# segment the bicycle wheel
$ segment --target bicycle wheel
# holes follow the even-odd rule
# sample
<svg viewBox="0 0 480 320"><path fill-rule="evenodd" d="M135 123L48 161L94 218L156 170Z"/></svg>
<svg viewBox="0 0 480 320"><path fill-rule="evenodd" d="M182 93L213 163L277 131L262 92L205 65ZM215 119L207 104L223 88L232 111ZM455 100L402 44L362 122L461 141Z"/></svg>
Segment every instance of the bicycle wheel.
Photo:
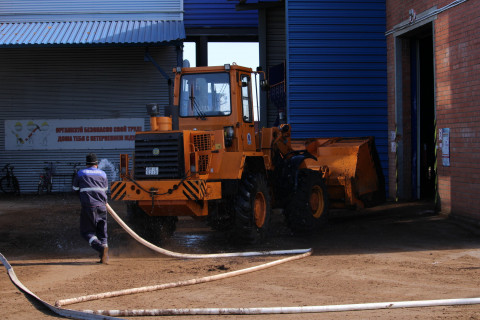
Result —
<svg viewBox="0 0 480 320"><path fill-rule="evenodd" d="M48 181L47 182L46 190L47 194L51 194L52 193L52 189L53 187L52 182Z"/></svg>
<svg viewBox="0 0 480 320"><path fill-rule="evenodd" d="M9 194L13 194L17 192L17 191L16 187L12 178L8 176L7 176L0 178L0 189L5 193ZM18 186L18 181L17 184Z"/></svg>
<svg viewBox="0 0 480 320"><path fill-rule="evenodd" d="M45 187L45 183L43 177L41 177L39 183L38 181L37 193L38 195L42 195L44 193Z"/></svg>

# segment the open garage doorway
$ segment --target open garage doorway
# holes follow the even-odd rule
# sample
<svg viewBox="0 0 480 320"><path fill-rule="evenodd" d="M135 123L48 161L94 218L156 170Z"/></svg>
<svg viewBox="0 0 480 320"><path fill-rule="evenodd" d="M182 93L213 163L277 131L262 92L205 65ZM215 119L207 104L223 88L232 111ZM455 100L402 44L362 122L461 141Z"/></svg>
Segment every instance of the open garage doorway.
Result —
<svg viewBox="0 0 480 320"><path fill-rule="evenodd" d="M397 51L397 55L397 78L397 104L396 119L400 134L397 138L403 140L396 154L399 165L399 183L398 194L399 198L411 200L426 199L433 199L436 191L435 120L435 83L433 29L432 22L401 35L396 42L402 49Z"/></svg>
<svg viewBox="0 0 480 320"><path fill-rule="evenodd" d="M409 36L410 44L410 77L411 97L410 101L411 115L411 163L412 199L418 199L433 198L435 191L435 124L434 81L433 40L431 23L419 29Z"/></svg>

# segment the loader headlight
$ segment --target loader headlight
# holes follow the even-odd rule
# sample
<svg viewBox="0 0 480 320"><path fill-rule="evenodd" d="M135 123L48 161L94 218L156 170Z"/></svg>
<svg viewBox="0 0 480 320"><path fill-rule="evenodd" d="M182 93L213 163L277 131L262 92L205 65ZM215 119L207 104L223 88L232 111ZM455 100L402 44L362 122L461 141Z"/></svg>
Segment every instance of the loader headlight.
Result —
<svg viewBox="0 0 480 320"><path fill-rule="evenodd" d="M224 127L224 135L225 147L228 147L232 146L233 142L234 134L234 130L233 126L227 126L229 127Z"/></svg>

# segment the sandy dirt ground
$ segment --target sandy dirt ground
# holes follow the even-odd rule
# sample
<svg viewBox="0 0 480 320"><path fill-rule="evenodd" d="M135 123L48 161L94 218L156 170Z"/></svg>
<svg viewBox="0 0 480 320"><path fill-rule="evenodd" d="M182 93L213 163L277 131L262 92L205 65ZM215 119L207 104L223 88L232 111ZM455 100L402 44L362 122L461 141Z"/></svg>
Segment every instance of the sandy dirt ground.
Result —
<svg viewBox="0 0 480 320"><path fill-rule="evenodd" d="M390 204L360 212L335 212L328 226L319 234L309 237L292 236L277 213L274 218L272 234L265 244L254 246L236 246L228 244L224 234L211 231L201 222L188 218L180 219L174 236L160 244L167 249L179 252L202 253L313 248L312 256L253 273L218 281L191 286L87 302L66 306L71 309L140 309L230 307L279 307L312 306L378 302L480 297L480 237L475 231L434 214L430 202ZM20 281L43 300L52 304L57 300L91 294L179 281L224 273L273 261L280 257L261 257L188 260L163 256L141 246L123 231L113 219L109 218L110 265L97 264L97 255L79 235L78 226L80 207L75 195L60 195L0 197L0 252L8 259ZM398 319L480 319L480 305L470 305L341 312L292 314L167 316L161 318L172 319ZM0 319L53 319L59 317L31 301L10 281L4 267L0 274ZM112 206L123 218L125 214L124 204L112 202Z"/></svg>

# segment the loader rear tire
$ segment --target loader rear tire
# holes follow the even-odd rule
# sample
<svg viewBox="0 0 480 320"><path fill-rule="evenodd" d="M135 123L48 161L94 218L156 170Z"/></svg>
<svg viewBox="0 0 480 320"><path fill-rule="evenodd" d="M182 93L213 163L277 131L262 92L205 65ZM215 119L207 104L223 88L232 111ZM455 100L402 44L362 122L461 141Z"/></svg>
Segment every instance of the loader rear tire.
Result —
<svg viewBox="0 0 480 320"><path fill-rule="evenodd" d="M298 188L292 196L285 209L286 220L291 230L296 234L311 234L321 228L328 221L328 197L326 187L323 178L319 172L308 169L301 169L298 173Z"/></svg>
<svg viewBox="0 0 480 320"><path fill-rule="evenodd" d="M265 175L261 173L244 171L234 202L234 231L235 241L238 242L253 244L258 243L265 239L269 229L271 212L271 208L269 190Z"/></svg>
<svg viewBox="0 0 480 320"><path fill-rule="evenodd" d="M154 244L159 243L167 238L171 237L176 229L176 223L179 219L176 217L154 216L150 216L141 209L136 202L127 203L127 217L129 225L139 236Z"/></svg>

